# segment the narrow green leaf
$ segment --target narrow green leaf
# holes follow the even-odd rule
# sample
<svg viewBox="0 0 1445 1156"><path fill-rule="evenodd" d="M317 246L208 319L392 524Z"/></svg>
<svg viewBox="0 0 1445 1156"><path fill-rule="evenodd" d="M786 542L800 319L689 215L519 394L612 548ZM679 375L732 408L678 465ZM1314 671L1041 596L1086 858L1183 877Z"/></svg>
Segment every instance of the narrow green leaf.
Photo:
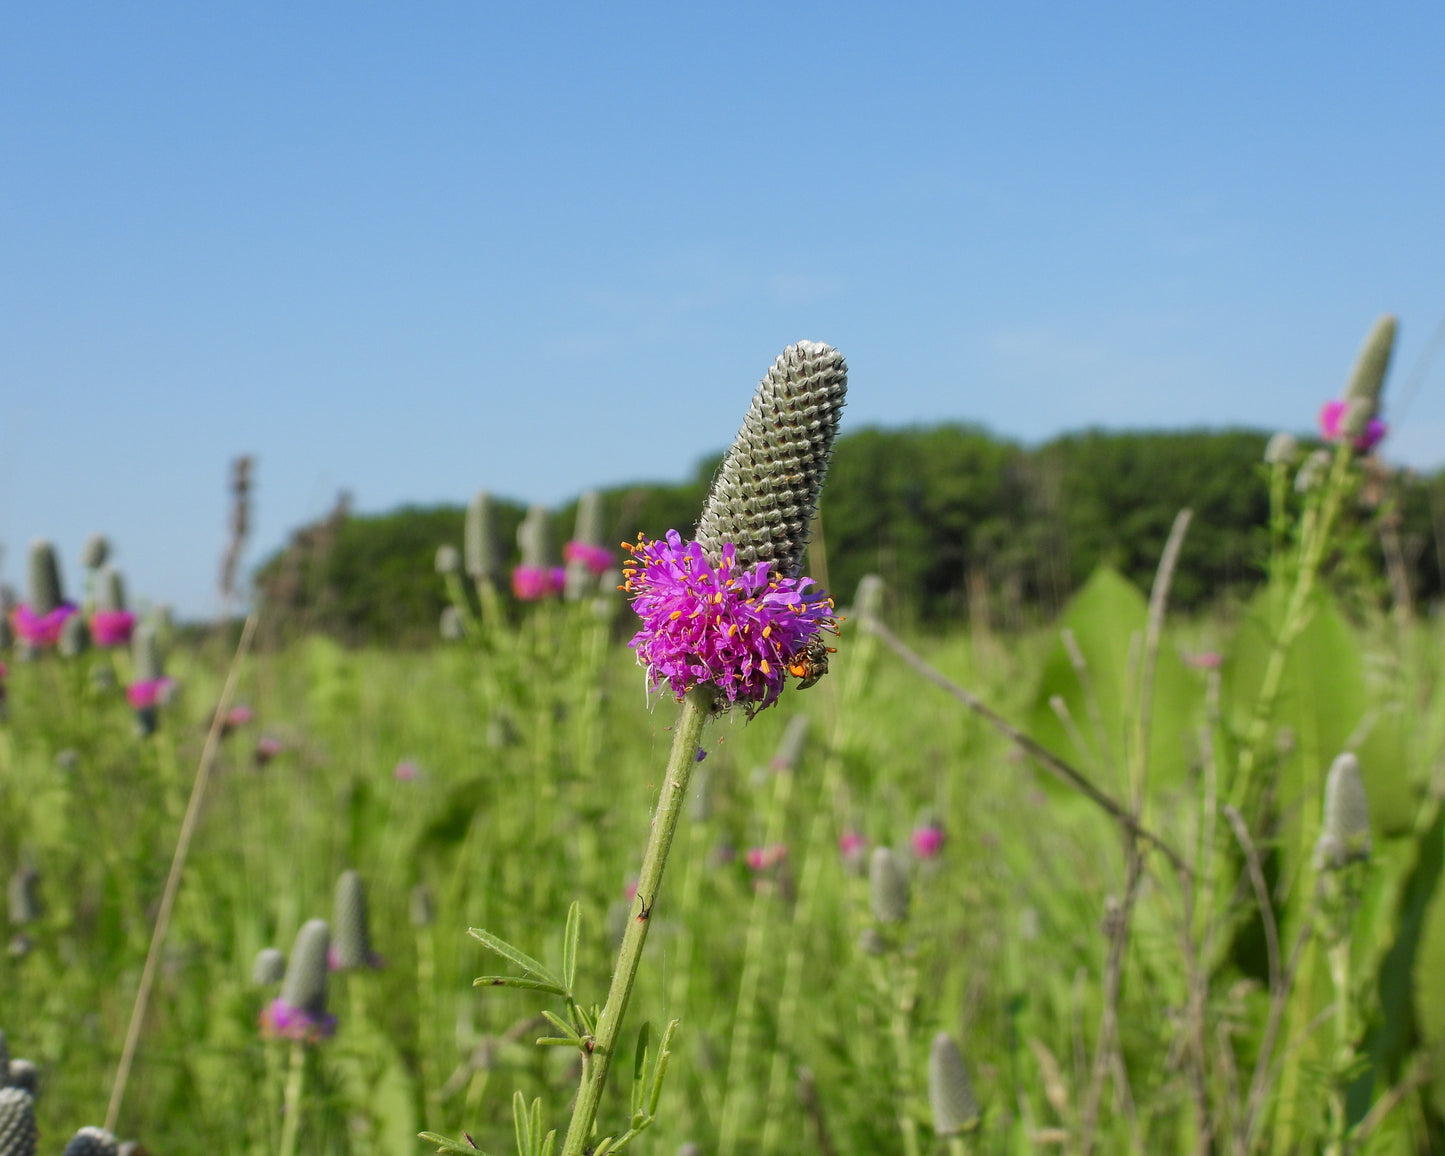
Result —
<svg viewBox="0 0 1445 1156"><path fill-rule="evenodd" d="M563 946L563 979L568 992L574 990L577 954L580 935L580 902L574 901L569 908Z"/></svg>
<svg viewBox="0 0 1445 1156"><path fill-rule="evenodd" d="M423 1132L418 1134L418 1138L427 1143L437 1145L437 1152L446 1156L489 1156L486 1152L473 1144L454 1140L434 1132Z"/></svg>
<svg viewBox="0 0 1445 1156"><path fill-rule="evenodd" d="M668 1023L659 1046L657 1060L652 1078L648 1109L649 1116L656 1116L661 1093L669 1060L671 1055L670 1046L675 1032L679 1025L680 1020L674 1019Z"/></svg>
<svg viewBox="0 0 1445 1156"><path fill-rule="evenodd" d="M542 1105L541 1098L537 1097L532 1104L530 1118L529 1136L532 1143L534 1156L540 1156L540 1147L542 1135L542 1126L541 1111Z"/></svg>
<svg viewBox="0 0 1445 1156"><path fill-rule="evenodd" d="M643 1079L647 1064L648 1050L650 1045L651 1029L650 1021L644 1021L639 1029L634 1062L634 1081L639 1082Z"/></svg>
<svg viewBox="0 0 1445 1156"><path fill-rule="evenodd" d="M510 987L547 992L565 997L567 993L559 985L545 980L510 976L482 976L473 981L474 987L487 986Z"/></svg>
<svg viewBox="0 0 1445 1156"><path fill-rule="evenodd" d="M579 1046L583 1043L574 1027L555 1014L547 1010L543 1010L541 1014L555 1027L575 1044Z"/></svg>
<svg viewBox="0 0 1445 1156"><path fill-rule="evenodd" d="M534 1040L535 1046L563 1046L571 1048L579 1048L582 1042L577 1038L551 1037L539 1037Z"/></svg>
<svg viewBox="0 0 1445 1156"><path fill-rule="evenodd" d="M542 1146L542 1156L552 1156L554 1150L557 1133L555 1129L548 1132Z"/></svg>
<svg viewBox="0 0 1445 1156"><path fill-rule="evenodd" d="M538 961L519 949L485 930L477 928L469 928L469 934L480 941L492 951L513 961L530 973L546 981L561 992L566 990L560 979L553 973Z"/></svg>
<svg viewBox="0 0 1445 1156"><path fill-rule="evenodd" d="M519 1090L514 1092L513 1105L514 1127L519 1156L533 1156L530 1120L523 1093Z"/></svg>

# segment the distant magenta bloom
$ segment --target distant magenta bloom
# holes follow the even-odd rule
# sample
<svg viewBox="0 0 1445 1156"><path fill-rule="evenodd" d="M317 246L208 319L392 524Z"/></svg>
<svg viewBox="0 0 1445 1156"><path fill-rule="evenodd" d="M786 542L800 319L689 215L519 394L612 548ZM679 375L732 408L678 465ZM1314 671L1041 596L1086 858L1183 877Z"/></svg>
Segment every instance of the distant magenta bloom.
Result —
<svg viewBox="0 0 1445 1156"><path fill-rule="evenodd" d="M105 648L127 645L131 640L135 624L135 615L129 612L118 610L114 611L98 610L90 617L90 629L92 638L96 645Z"/></svg>
<svg viewBox="0 0 1445 1156"><path fill-rule="evenodd" d="M166 701L175 684L171 678L162 677L156 679L135 681L127 689L127 699L131 706L138 710L151 708Z"/></svg>
<svg viewBox="0 0 1445 1156"><path fill-rule="evenodd" d="M239 704L232 707L225 717L224 724L228 729L245 725L252 721L254 716L251 706L244 704Z"/></svg>
<svg viewBox="0 0 1445 1156"><path fill-rule="evenodd" d="M418 765L409 761L401 761L395 767L393 773L395 781L414 781L420 777L421 771Z"/></svg>
<svg viewBox="0 0 1445 1156"><path fill-rule="evenodd" d="M62 603L53 610L43 615L35 613L27 604L21 603L12 610L12 624L18 639L36 648L52 648L58 641L65 622L69 617L77 613L77 608L72 603Z"/></svg>
<svg viewBox="0 0 1445 1156"><path fill-rule="evenodd" d="M1337 442L1344 436L1344 424L1350 403L1345 400L1331 400L1322 407L1319 417L1319 423L1322 435L1326 441ZM1388 428L1385 422L1377 417L1371 417L1362 433L1356 436L1353 443L1356 449L1363 453L1372 450L1386 435Z"/></svg>
<svg viewBox="0 0 1445 1156"><path fill-rule="evenodd" d="M931 823L914 828L910 838L910 845L914 857L921 860L933 859L939 855L945 842L945 834L942 826L936 823Z"/></svg>
<svg viewBox="0 0 1445 1156"><path fill-rule="evenodd" d="M632 557L624 567L625 587L643 624L630 643L656 690L666 684L679 700L695 685L713 684L727 708L742 702L751 712L773 704L781 693L789 666L823 630L836 631L832 600L821 593L806 591L814 580L779 576L768 561L746 569L738 565L733 544L723 544L719 565L712 565L697 542L684 543L677 532L669 529L663 541L639 536L637 544L625 544Z"/></svg>
<svg viewBox="0 0 1445 1156"><path fill-rule="evenodd" d="M1219 668L1223 662L1223 656L1217 651L1203 651L1189 655L1185 660L1187 664L1195 668L1208 670Z"/></svg>
<svg viewBox="0 0 1445 1156"><path fill-rule="evenodd" d="M254 760L259 767L267 764L284 750L284 744L280 739L274 736L263 736L258 740L254 753Z"/></svg>
<svg viewBox="0 0 1445 1156"><path fill-rule="evenodd" d="M785 844L775 844L767 847L758 847L750 848L746 854L746 862L749 869L755 872L759 872L770 869L780 864L787 858L788 850Z"/></svg>
<svg viewBox="0 0 1445 1156"><path fill-rule="evenodd" d="M514 595L521 601L538 601L561 593L565 587L565 569L560 567L545 567L521 565L514 568L512 575L512 587Z"/></svg>
<svg viewBox="0 0 1445 1156"><path fill-rule="evenodd" d="M563 550L564 559L569 562L582 562L593 576L600 576L614 565L614 553L608 549L578 540L567 542Z"/></svg>
<svg viewBox="0 0 1445 1156"><path fill-rule="evenodd" d="M294 1005L279 997L263 1008L260 1018L261 1031L264 1037L297 1040L308 1043L315 1043L332 1037L336 1031L337 1021L334 1015L323 1012L319 1014L308 1011L303 1007Z"/></svg>
<svg viewBox="0 0 1445 1156"><path fill-rule="evenodd" d="M857 831L847 830L839 838L838 843L840 854L845 858L851 858L865 848L867 843L866 837Z"/></svg>

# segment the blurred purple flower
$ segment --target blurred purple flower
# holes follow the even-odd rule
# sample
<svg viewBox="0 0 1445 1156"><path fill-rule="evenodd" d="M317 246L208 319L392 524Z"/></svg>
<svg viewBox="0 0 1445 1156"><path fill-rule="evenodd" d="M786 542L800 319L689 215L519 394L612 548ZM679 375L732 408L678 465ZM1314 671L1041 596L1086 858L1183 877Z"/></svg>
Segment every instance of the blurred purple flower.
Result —
<svg viewBox="0 0 1445 1156"><path fill-rule="evenodd" d="M744 703L752 710L774 704L783 688L788 665L823 630L835 630L832 600L820 593L804 593L813 579L777 576L766 561L746 570L737 566L734 545L724 544L719 564L711 565L698 542L683 543L678 532L669 529L664 540L651 540L640 534L637 543L625 546L632 556L624 567L625 588L643 624L630 643L656 690L666 683L678 699L699 684L712 684L728 706Z"/></svg>
<svg viewBox="0 0 1445 1156"><path fill-rule="evenodd" d="M538 601L562 592L565 586L565 569L560 567L544 567L519 565L512 571L512 587L514 595L521 601Z"/></svg>
<svg viewBox="0 0 1445 1156"><path fill-rule="evenodd" d="M258 766L263 766L277 756L284 748L284 744L280 739L273 736L262 736L257 742L254 754L254 760Z"/></svg>
<svg viewBox="0 0 1445 1156"><path fill-rule="evenodd" d="M1322 435L1327 442L1338 442L1344 435L1343 426L1350 402L1336 399L1325 403L1319 414L1319 423ZM1364 431L1354 438L1353 445L1361 453L1369 452L1383 439L1388 430L1386 423L1378 417L1371 417Z"/></svg>
<svg viewBox="0 0 1445 1156"><path fill-rule="evenodd" d="M418 765L409 761L401 761L395 766L393 774L395 780L406 782L413 781L419 778L422 772Z"/></svg>
<svg viewBox="0 0 1445 1156"><path fill-rule="evenodd" d="M125 645L130 642L135 624L135 615L126 611L112 611L100 610L93 613L90 619L90 631L96 645L107 648Z"/></svg>
<svg viewBox="0 0 1445 1156"><path fill-rule="evenodd" d="M788 848L783 844L775 844L768 847L757 847L751 848L747 851L745 860L749 869L758 872L770 869L780 864L787 858Z"/></svg>
<svg viewBox="0 0 1445 1156"><path fill-rule="evenodd" d="M331 1038L335 1033L337 1021L335 1016L330 1014L314 1015L302 1008L291 1005L281 998L277 998L264 1008L260 1017L261 1033L268 1038L283 1038L312 1043Z"/></svg>
<svg viewBox="0 0 1445 1156"><path fill-rule="evenodd" d="M614 555L611 550L582 541L574 540L568 542L563 548L563 557L567 562L582 562L591 574L599 577L614 565Z"/></svg>
<svg viewBox="0 0 1445 1156"><path fill-rule="evenodd" d="M910 837L910 845L914 857L921 860L933 859L939 855L945 842L945 833L941 825L936 823L930 823L914 829Z"/></svg>
<svg viewBox="0 0 1445 1156"><path fill-rule="evenodd" d="M63 603L45 615L36 614L27 604L21 603L13 609L11 617L15 632L20 640L36 648L46 648L54 646L58 641L65 621L78 611L72 603Z"/></svg>
<svg viewBox="0 0 1445 1156"><path fill-rule="evenodd" d="M150 708L168 701L170 693L175 685L174 680L166 677L134 682L127 688L127 699L131 706L138 710Z"/></svg>
<svg viewBox="0 0 1445 1156"><path fill-rule="evenodd" d="M1187 656L1185 660L1188 665L1198 669L1210 670L1219 668L1222 664L1224 658L1219 652L1211 651L1202 651Z"/></svg>

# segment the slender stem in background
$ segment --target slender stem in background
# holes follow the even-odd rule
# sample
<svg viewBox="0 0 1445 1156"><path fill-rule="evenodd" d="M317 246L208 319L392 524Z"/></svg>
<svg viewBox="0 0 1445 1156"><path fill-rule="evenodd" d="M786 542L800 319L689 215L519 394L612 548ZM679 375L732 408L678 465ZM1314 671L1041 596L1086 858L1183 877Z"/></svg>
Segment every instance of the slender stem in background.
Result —
<svg viewBox="0 0 1445 1156"><path fill-rule="evenodd" d="M1177 871L1189 875L1189 869L1180 856L1161 838L1142 826L1125 808L1097 787L1081 772L996 714L971 692L953 682L911 650L875 617L865 615L860 617L865 629L874 633L918 673L944 690L1051 771L1058 777L1078 790L1112 817L1129 833L1160 851Z"/></svg>
<svg viewBox="0 0 1445 1156"><path fill-rule="evenodd" d="M715 702L713 688L700 685L686 694L674 731L674 739L638 881L638 885L607 1000L597 1022L590 1063L586 1066L561 1156L582 1156L592 1132L603 1092L653 916L671 843L684 807L701 734Z"/></svg>
<svg viewBox="0 0 1445 1156"><path fill-rule="evenodd" d="M254 610L246 619L204 746L163 893L155 927L141 976L105 1120L105 1129L113 1132L117 1122L163 944L168 928L191 840L198 822L205 789L219 749L221 733L236 690L243 658L248 651L255 632L258 616Z"/></svg>
<svg viewBox="0 0 1445 1156"><path fill-rule="evenodd" d="M283 1102L283 1129L278 1156L294 1156L299 1128L300 1106L304 1078L305 1058L305 1044L298 1040L292 1042L289 1071Z"/></svg>

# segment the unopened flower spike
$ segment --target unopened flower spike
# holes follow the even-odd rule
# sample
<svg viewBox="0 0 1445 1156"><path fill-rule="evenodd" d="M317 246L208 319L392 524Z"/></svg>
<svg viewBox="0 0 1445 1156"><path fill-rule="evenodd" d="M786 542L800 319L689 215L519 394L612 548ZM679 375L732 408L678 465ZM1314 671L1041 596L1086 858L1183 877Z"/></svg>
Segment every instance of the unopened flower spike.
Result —
<svg viewBox="0 0 1445 1156"><path fill-rule="evenodd" d="M86 1126L77 1131L64 1150L64 1156L119 1156L119 1142L116 1136L108 1130L93 1126Z"/></svg>
<svg viewBox="0 0 1445 1156"><path fill-rule="evenodd" d="M929 1100L935 1131L939 1136L952 1136L972 1130L980 1118L980 1109L960 1051L947 1032L940 1032L935 1036L930 1052L928 1075Z"/></svg>
<svg viewBox="0 0 1445 1156"><path fill-rule="evenodd" d="M261 1020L262 1033L271 1037L313 1042L332 1037L337 1021L327 1011L327 960L331 934L325 920L312 919L302 926L297 936L286 971L280 996L263 1009Z"/></svg>
<svg viewBox="0 0 1445 1156"><path fill-rule="evenodd" d="M466 572L474 580L486 580L495 582L502 574L502 553L497 541L495 512L493 500L487 491L479 491L468 505L465 523L464 546Z"/></svg>
<svg viewBox="0 0 1445 1156"><path fill-rule="evenodd" d="M333 924L334 934L329 955L329 963L332 970L348 970L379 967L381 960L371 949L368 908L364 885L359 873L349 869L339 877L336 885Z"/></svg>
<svg viewBox="0 0 1445 1156"><path fill-rule="evenodd" d="M666 685L679 700L694 686L712 685L720 710L742 704L749 715L776 702L790 673L809 686L828 668L823 632L837 633L833 601L799 573L846 392L846 365L835 349L803 341L785 350L760 384L741 429L720 470L700 518L696 541L686 542L672 529L659 541L640 535L636 543L623 543L630 556L624 566L624 585L643 624L630 643L655 689Z"/></svg>
<svg viewBox="0 0 1445 1156"><path fill-rule="evenodd" d="M53 648L58 644L65 623L78 609L64 599L58 563L52 543L45 540L36 540L31 547L29 559L29 601L16 606L11 612L11 620L16 635L20 641L33 649Z"/></svg>
<svg viewBox="0 0 1445 1156"><path fill-rule="evenodd" d="M1371 850L1371 830L1368 800L1361 775L1358 759L1353 753L1346 752L1338 756L1331 766L1326 780L1322 830L1313 852L1316 870L1340 869L1355 860L1368 858Z"/></svg>

